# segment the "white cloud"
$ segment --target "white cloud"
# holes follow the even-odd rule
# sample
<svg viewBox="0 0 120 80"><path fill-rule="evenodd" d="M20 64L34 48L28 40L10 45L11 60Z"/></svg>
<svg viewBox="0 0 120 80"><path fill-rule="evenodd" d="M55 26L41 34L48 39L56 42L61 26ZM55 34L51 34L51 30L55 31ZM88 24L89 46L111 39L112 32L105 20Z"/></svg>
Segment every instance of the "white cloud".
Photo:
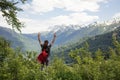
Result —
<svg viewBox="0 0 120 80"><path fill-rule="evenodd" d="M13 28L9 25L8 25L5 19L2 15L2 12L0 12L0 26L6 27L9 28Z"/></svg>
<svg viewBox="0 0 120 80"><path fill-rule="evenodd" d="M44 21L37 20L24 18L20 18L21 21L25 22L25 27L20 30L24 33L35 33L41 31L48 31L46 30L48 27L49 26L45 24Z"/></svg>
<svg viewBox="0 0 120 80"><path fill-rule="evenodd" d="M92 22L97 20L98 19L100 18L97 16L91 16L85 13L72 13L74 14L67 15L63 15L51 18L52 19L46 20L36 20L23 18L19 20L26 22L25 23L26 27L22 29L22 32L25 33L33 33L37 32L41 31L39 32L44 31L48 31L50 26L58 25L62 25L62 24L66 25L75 24L73 25L80 24L78 25L84 24L88 24Z"/></svg>
<svg viewBox="0 0 120 80"><path fill-rule="evenodd" d="M53 18L52 18L47 22L52 25L52 24L57 25L66 24L64 25L75 24L79 24L79 25L93 22L93 21L98 19L98 16L91 16L85 13L73 13L69 15L58 16Z"/></svg>
<svg viewBox="0 0 120 80"><path fill-rule="evenodd" d="M120 12L118 13L117 13L112 17L115 18L120 17Z"/></svg>
<svg viewBox="0 0 120 80"><path fill-rule="evenodd" d="M62 25L62 24L66 25L73 24L74 25L79 24L79 25L83 24L87 24L92 22L98 19L98 16L92 16L85 13L73 13L69 15L62 15L55 17L53 17L47 20L40 20L25 18L20 18L19 17L20 21L24 22L26 27L25 27L21 29L23 33L33 33L38 32L41 31L39 32L43 31L47 31L50 29L47 29L51 26L58 25ZM11 28L13 27L9 26L5 20L4 18L3 20L2 14L0 11L0 26Z"/></svg>
<svg viewBox="0 0 120 80"><path fill-rule="evenodd" d="M33 13L42 13L51 11L55 9L55 8L59 8L69 11L75 11L76 12L87 11L85 10L94 12L98 11L100 6L99 3L103 3L109 1L107 0L32 0L31 4L27 4L23 5L24 10L27 10Z"/></svg>

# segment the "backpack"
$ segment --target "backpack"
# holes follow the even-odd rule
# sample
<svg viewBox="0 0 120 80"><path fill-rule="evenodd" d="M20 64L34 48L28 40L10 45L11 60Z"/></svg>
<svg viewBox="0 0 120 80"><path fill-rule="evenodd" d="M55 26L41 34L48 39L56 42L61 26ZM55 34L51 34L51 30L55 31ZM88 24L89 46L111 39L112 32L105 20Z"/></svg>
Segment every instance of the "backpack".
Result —
<svg viewBox="0 0 120 80"><path fill-rule="evenodd" d="M38 55L37 60L42 64L44 64L47 60L48 56L48 52L47 54L45 50L44 50Z"/></svg>

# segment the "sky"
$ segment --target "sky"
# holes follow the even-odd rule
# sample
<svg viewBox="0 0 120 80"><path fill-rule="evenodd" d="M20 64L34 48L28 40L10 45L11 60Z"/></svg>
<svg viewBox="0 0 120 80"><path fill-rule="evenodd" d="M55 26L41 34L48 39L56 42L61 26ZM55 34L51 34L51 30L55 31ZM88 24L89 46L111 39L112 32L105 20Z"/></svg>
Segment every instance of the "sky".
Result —
<svg viewBox="0 0 120 80"><path fill-rule="evenodd" d="M25 3L27 4L21 5L17 5L25 11L23 11L18 13L17 16L20 20L22 22L24 22L25 26L25 27L21 29L22 31L22 33L35 33L39 32L48 31L56 25L80 25L89 24L98 21L102 21L109 20L113 18L120 17L120 0L29 0ZM4 18L2 16L0 11L0 26L11 28L12 28L11 26L7 24Z"/></svg>

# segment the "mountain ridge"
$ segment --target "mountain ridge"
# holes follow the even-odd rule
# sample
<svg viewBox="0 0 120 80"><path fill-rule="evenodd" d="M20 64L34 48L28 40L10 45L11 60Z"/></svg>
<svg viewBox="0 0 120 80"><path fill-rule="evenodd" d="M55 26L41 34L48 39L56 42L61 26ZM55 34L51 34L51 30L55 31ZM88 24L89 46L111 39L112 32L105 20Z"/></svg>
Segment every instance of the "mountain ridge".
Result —
<svg viewBox="0 0 120 80"><path fill-rule="evenodd" d="M83 27L83 25L79 26L81 25L72 25L70 27L68 26L60 25L60 27L56 26L55 26L57 36L57 38L55 42L54 47L55 47L68 44L73 43L75 43L81 40L83 40L83 41L89 38L90 37L95 37L93 36L104 34L110 32L114 30L118 27L119 27L120 23L120 20L118 19L116 20L112 20L110 25L106 24L106 22L102 23L103 24L99 23L100 24L96 23L96 22ZM20 46L24 49L22 50L31 50L40 51L40 48L37 37L37 33L31 34L19 34L12 30L7 28L4 28L0 27L0 35L13 42L13 47ZM53 33L55 32L54 29L48 32L42 32L41 35L41 40L43 41L47 39L47 40L51 41L53 37ZM77 26L77 28L75 27Z"/></svg>

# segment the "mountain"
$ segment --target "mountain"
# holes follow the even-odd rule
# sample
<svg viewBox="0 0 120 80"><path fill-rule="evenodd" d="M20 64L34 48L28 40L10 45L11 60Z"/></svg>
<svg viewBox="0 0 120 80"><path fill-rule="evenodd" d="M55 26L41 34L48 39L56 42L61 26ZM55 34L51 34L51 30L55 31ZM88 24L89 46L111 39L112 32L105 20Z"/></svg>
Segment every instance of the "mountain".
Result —
<svg viewBox="0 0 120 80"><path fill-rule="evenodd" d="M116 28L120 26L120 19L118 18L119 19L114 19L102 22L95 22L91 24L87 25L67 25L69 26L63 25L57 25L53 27L50 27L50 30L47 32L41 32L41 37L42 41L46 40L46 39L50 41L52 40L54 32L56 32L57 36L57 38L54 45L54 48L56 48L60 46L67 45L73 45L70 47L75 47L74 44L79 44L86 40L90 37L93 37L97 35L101 35L112 31L116 29ZM38 48L40 48L37 38L37 33L31 34L19 34L12 30L7 28L0 27L0 36L1 36L12 42L12 47L14 48L18 46L22 48L22 50L28 50L33 51L31 50L37 51L41 50ZM65 49L67 50L66 47Z"/></svg>
<svg viewBox="0 0 120 80"><path fill-rule="evenodd" d="M52 52L54 55L63 56L63 54L67 62L68 61L69 63L69 56L68 55L71 50L73 50L81 48L87 43L85 42L87 42L89 46L88 50L89 48L89 51L93 52L93 53L99 49L100 49L104 52L107 53L108 50L109 52L109 47L115 48L113 47L115 47L113 43L113 36L116 37L117 41L119 41L120 43L120 24L119 27L118 27L114 30L110 32L104 34L98 35L97 35L93 37L88 38L82 42L80 41L78 41L78 42L67 45L62 46L55 48ZM61 53L65 52L64 53L64 54Z"/></svg>
<svg viewBox="0 0 120 80"><path fill-rule="evenodd" d="M95 22L91 24L87 25L67 25L69 26L63 25L55 25L54 27L50 27L49 31L47 32L42 32L41 35L41 39L43 40L48 39L50 42L53 37L54 32L56 32L57 36L57 39L55 43L56 46L64 45L68 43L68 44L72 42L73 43L74 43L80 40L80 39L94 36L107 33L112 31L116 29L118 26L119 28L120 22L120 18L116 18L118 19L112 19L107 21L99 22ZM35 34L22 34L29 38L31 38L35 40L36 40L37 33L33 33Z"/></svg>
<svg viewBox="0 0 120 80"><path fill-rule="evenodd" d="M20 47L18 48L22 48L23 51L27 50L28 51L39 51L40 49L39 50L39 45L38 41L34 40L31 38L29 38L19 33L16 33L15 31L8 28L5 28L0 26L0 37L3 37L11 42L11 47L15 48Z"/></svg>
<svg viewBox="0 0 120 80"><path fill-rule="evenodd" d="M89 38L86 42L88 42L89 46L90 44L89 49L91 51L96 51L98 48L102 50L103 51L107 52L109 48L110 47L114 48L113 40L113 36L115 36L118 42L119 41L120 43L120 24L119 27L115 29L115 30L105 34L99 35L98 35L94 37ZM85 42L82 43L82 44L83 45Z"/></svg>

